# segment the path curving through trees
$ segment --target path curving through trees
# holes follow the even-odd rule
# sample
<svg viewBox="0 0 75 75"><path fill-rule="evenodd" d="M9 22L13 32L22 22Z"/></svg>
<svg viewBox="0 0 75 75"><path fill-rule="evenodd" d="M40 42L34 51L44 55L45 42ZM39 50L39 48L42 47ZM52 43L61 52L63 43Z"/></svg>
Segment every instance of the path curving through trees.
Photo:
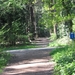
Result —
<svg viewBox="0 0 75 75"><path fill-rule="evenodd" d="M9 63L4 69L3 73L1 74L0 75L53 75L53 68L55 64L55 62L53 62L51 57L49 55L50 51L54 49L52 48L35 48L33 49L22 50L24 49L20 50L7 51L10 52L12 55L12 57ZM42 42L45 43L47 42ZM41 46L43 47L43 45Z"/></svg>

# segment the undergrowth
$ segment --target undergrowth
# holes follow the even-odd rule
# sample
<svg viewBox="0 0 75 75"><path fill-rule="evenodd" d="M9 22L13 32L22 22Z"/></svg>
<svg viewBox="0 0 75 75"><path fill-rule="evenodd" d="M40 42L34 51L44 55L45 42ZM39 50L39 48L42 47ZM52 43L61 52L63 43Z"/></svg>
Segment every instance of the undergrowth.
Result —
<svg viewBox="0 0 75 75"><path fill-rule="evenodd" d="M56 65L54 69L54 75L75 75L75 43L73 43L68 46L66 46L62 48L58 48L54 50L49 54L52 55L54 60L56 63Z"/></svg>
<svg viewBox="0 0 75 75"><path fill-rule="evenodd" d="M1 48L2 50L3 48L4 47L4 49L5 50L12 50L25 49L33 48L37 48L39 47L33 44L28 45L22 44L24 45L19 45L11 46L7 46L5 47L3 45Z"/></svg>
<svg viewBox="0 0 75 75"><path fill-rule="evenodd" d="M7 65L7 61L8 62L10 58L10 54L5 52L2 50L0 50L0 73L1 73L3 68Z"/></svg>
<svg viewBox="0 0 75 75"><path fill-rule="evenodd" d="M57 47L64 46L70 43L71 40L66 36L65 37L57 39L52 42L49 43L49 47Z"/></svg>

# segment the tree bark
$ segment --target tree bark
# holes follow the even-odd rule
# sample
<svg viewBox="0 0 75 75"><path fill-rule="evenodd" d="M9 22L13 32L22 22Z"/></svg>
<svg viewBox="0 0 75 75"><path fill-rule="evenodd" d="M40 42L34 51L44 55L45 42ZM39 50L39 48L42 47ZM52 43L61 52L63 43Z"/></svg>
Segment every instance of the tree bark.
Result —
<svg viewBox="0 0 75 75"><path fill-rule="evenodd" d="M54 33L58 39L57 32L57 24L54 24Z"/></svg>
<svg viewBox="0 0 75 75"><path fill-rule="evenodd" d="M31 33L33 33L33 38L37 38L38 37L37 30L37 26L36 19L36 15L35 6L31 4L33 3L30 3L30 12L31 24Z"/></svg>

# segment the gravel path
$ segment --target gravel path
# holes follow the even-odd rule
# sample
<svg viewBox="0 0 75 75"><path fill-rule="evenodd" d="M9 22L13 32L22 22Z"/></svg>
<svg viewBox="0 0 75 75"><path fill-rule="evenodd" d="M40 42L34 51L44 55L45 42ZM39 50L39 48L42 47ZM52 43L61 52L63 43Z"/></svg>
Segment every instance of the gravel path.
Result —
<svg viewBox="0 0 75 75"><path fill-rule="evenodd" d="M53 75L53 68L55 64L52 60L52 59L49 55L50 51L54 48L36 48L32 49L22 50L24 49L20 50L16 50L12 51L9 52L12 54L12 57L8 64L4 69L3 73L1 74L0 75Z"/></svg>

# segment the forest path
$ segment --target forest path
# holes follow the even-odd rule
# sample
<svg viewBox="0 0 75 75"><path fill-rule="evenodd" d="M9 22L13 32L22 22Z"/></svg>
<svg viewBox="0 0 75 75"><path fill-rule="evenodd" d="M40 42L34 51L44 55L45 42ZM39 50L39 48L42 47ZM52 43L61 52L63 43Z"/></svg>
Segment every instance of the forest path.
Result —
<svg viewBox="0 0 75 75"><path fill-rule="evenodd" d="M49 43L50 42L51 42L49 38L47 37L45 38L36 38L33 42L32 40L32 44L34 44L39 47L44 48L42 47L47 47Z"/></svg>
<svg viewBox="0 0 75 75"><path fill-rule="evenodd" d="M52 61L52 59L49 54L50 52L53 48L44 48L42 47L47 46L48 43L46 44L46 39L41 39L44 40L45 40L45 42L43 41L39 40L44 43L42 44L44 45L39 44L41 45L39 46L43 48L38 48L23 50L24 49L20 50L8 51L9 52L13 55L9 63L5 68L2 74L0 74L1 75L53 75L53 68L55 64L56 63Z"/></svg>

